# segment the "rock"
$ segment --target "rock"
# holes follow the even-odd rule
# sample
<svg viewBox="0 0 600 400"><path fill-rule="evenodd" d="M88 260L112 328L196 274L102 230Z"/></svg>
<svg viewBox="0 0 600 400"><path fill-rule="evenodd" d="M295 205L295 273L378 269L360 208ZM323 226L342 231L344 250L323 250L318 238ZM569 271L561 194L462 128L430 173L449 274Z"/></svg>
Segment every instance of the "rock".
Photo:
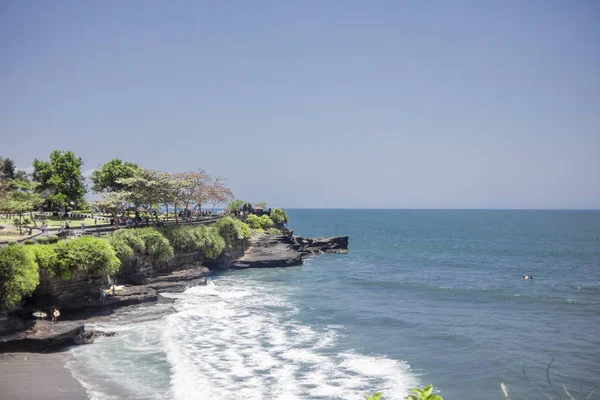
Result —
<svg viewBox="0 0 600 400"><path fill-rule="evenodd" d="M302 254L299 250L297 244L292 237L281 235L263 235L252 237L249 241L249 247L243 256L231 262L230 266L241 269L250 268L284 267L302 264Z"/></svg>
<svg viewBox="0 0 600 400"><path fill-rule="evenodd" d="M50 321L41 320L34 322L28 330L0 338L0 353L21 351L36 352L74 344L80 344L85 341L84 334L84 327L83 323L73 322L62 322L54 323Z"/></svg>
<svg viewBox="0 0 600 400"><path fill-rule="evenodd" d="M242 257L232 260L228 266L241 269L248 268L283 267L297 265L301 265L305 257L316 254L325 253L344 253L348 251L348 236L337 236L317 238L303 238L298 236L284 235L265 235L252 237L249 241L249 247Z"/></svg>
<svg viewBox="0 0 600 400"><path fill-rule="evenodd" d="M305 251L311 254L326 253L348 253L348 244L349 236L330 236L332 237L309 238L295 237L298 243L303 246Z"/></svg>

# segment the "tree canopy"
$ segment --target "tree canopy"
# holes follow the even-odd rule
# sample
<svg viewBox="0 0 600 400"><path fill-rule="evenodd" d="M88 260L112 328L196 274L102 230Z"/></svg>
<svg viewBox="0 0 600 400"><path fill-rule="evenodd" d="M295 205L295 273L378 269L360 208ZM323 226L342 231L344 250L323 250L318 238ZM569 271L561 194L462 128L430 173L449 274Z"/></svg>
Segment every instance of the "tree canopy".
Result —
<svg viewBox="0 0 600 400"><path fill-rule="evenodd" d="M103 164L101 168L93 172L90 178L93 183L92 190L97 193L122 191L127 189L126 185L120 182L121 179L130 178L134 176L139 167L135 163L124 161L120 159L114 159L104 164Z"/></svg>
<svg viewBox="0 0 600 400"><path fill-rule="evenodd" d="M77 203L82 199L86 191L84 183L85 179L81 173L81 169L83 162L80 157L76 157L74 153L70 151L61 151L55 150L50 155L50 161L42 161L35 159L33 163L34 170L32 175L33 181L37 183L36 190L39 193L47 192L48 200L54 203L63 205L69 202Z"/></svg>

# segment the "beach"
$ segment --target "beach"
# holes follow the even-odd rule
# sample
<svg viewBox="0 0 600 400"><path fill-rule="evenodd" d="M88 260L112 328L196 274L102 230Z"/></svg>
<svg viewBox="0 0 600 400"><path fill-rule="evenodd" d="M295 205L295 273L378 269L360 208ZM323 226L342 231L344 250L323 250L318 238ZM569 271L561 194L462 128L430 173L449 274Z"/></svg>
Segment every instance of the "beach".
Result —
<svg viewBox="0 0 600 400"><path fill-rule="evenodd" d="M84 387L72 376L71 371L64 366L71 355L64 353L47 353L43 354L29 353L9 353L0 355L0 391L2 399L6 400L45 399L84 400L88 399Z"/></svg>

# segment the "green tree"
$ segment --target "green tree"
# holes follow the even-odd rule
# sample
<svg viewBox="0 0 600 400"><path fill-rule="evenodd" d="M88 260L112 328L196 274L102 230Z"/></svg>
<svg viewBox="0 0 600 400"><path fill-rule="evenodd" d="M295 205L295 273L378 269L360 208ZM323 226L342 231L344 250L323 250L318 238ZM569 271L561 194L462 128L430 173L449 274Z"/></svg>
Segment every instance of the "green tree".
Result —
<svg viewBox="0 0 600 400"><path fill-rule="evenodd" d="M270 216L273 221L277 224L283 224L288 223L288 217L286 212L282 209L278 208L275 208L271 210Z"/></svg>
<svg viewBox="0 0 600 400"><path fill-rule="evenodd" d="M121 179L133 177L137 169L139 169L138 165L134 163L124 161L120 159L114 159L104 164L103 164L101 168L94 171L90 178L93 184L92 189L95 193L112 192L116 192L126 190L127 186L120 182Z"/></svg>
<svg viewBox="0 0 600 400"><path fill-rule="evenodd" d="M227 205L227 209L233 212L240 212L243 206L246 202L244 200L238 199L231 202Z"/></svg>
<svg viewBox="0 0 600 400"><path fill-rule="evenodd" d="M38 266L33 253L30 249L34 246L26 246L10 245L0 250L0 307L7 308L11 308L17 305L23 296L27 296L31 294L39 283L39 279Z"/></svg>
<svg viewBox="0 0 600 400"><path fill-rule="evenodd" d="M74 153L70 151L61 151L55 150L50 155L50 160L46 162L35 159L33 163L34 170L32 175L33 181L37 183L36 190L39 193L44 192L48 194L48 200L59 205L65 205L72 201L77 209L77 204L83 197L86 191L84 183L85 179L81 173L81 169L83 162L80 157L76 157Z"/></svg>
<svg viewBox="0 0 600 400"><path fill-rule="evenodd" d="M6 158L0 157L0 179L5 178L3 179L7 179L11 180L16 178L15 177L16 170L14 161L9 158Z"/></svg>
<svg viewBox="0 0 600 400"><path fill-rule="evenodd" d="M14 189L7 195L0 197L0 211L12 214L18 214L14 221L19 230L20 234L22 234L22 227L31 223L35 226L35 221L31 211L38 207L43 203L43 199L38 194L16 189ZM24 221L24 215L30 212L30 217L28 221Z"/></svg>

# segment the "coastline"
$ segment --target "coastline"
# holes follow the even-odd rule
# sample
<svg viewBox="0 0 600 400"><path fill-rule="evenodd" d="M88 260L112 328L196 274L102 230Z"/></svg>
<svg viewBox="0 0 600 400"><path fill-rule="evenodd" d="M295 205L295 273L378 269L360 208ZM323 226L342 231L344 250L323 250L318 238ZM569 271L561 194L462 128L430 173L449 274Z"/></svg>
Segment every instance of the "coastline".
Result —
<svg viewBox="0 0 600 400"><path fill-rule="evenodd" d="M88 396L85 389L66 366L70 356L67 352L55 352L53 353L10 353L0 354L0 389L3 399L12 400L46 399L87 400Z"/></svg>

